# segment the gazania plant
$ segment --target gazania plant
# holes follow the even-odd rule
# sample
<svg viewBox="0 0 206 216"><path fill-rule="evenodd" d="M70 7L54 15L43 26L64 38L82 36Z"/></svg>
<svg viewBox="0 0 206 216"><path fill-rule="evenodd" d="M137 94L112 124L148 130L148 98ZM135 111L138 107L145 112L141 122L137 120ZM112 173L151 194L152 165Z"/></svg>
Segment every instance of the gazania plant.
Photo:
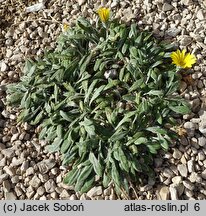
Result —
<svg viewBox="0 0 206 216"><path fill-rule="evenodd" d="M98 10L99 19L96 26L91 25L89 21L83 18L77 19L76 26L67 28L58 39L58 45L54 51L46 52L42 59L28 60L25 65L24 73L19 83L10 85L7 91L8 95L7 99L8 103L18 106L21 110L18 120L27 122L41 128L39 139L44 139L48 141L47 149L51 152L61 151L63 165L68 166L68 172L64 179L65 183L75 186L75 191L85 192L95 185L102 185L106 188L112 183L117 193L129 194L132 184L142 182L142 178L154 177L153 166L153 156L161 149L167 151L171 142L175 142L177 136L167 125L176 125L174 116L178 113L180 115L190 112L187 104L177 93L180 82L180 78L177 72L175 64L181 67L190 67L195 61L193 56L179 51L171 54L172 46L156 40L150 32L140 30L136 24L126 25L110 19L110 11L106 7Z"/></svg>

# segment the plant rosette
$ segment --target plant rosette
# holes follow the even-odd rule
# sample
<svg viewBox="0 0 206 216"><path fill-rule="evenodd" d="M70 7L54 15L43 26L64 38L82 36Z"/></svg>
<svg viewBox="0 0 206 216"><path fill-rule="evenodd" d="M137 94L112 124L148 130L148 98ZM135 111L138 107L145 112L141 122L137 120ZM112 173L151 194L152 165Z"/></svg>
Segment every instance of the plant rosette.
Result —
<svg viewBox="0 0 206 216"><path fill-rule="evenodd" d="M151 34L146 31L139 30L137 24L126 25L114 20L109 20L108 10L103 12L95 27L82 17L78 19L75 27L66 28L59 38L56 50L48 52L40 59L34 61L28 60L25 65L24 73L19 83L10 85L7 90L9 103L20 107L21 113L18 120L25 121L42 128L38 138L51 142L46 148L51 152L60 151L62 155L62 161L64 165L69 165L73 168L65 176L64 182L70 185L74 185L76 191L85 192L94 186L96 177L98 177L98 183L106 187L111 183L115 186L116 192L128 192L132 183L141 181L140 175L142 172L145 176L154 177L152 156L162 149L167 151L170 143L177 139L177 135L164 125L170 124L175 125L175 113L182 115L191 112L187 104L177 93L180 83L180 78L175 65L170 62L171 46L158 41Z"/></svg>

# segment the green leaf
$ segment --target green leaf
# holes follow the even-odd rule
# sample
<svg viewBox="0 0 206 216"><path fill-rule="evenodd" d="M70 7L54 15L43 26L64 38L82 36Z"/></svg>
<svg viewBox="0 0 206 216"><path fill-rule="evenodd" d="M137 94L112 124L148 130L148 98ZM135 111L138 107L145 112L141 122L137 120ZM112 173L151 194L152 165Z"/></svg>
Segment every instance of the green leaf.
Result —
<svg viewBox="0 0 206 216"><path fill-rule="evenodd" d="M105 173L107 172L104 172L103 177L103 179L102 183L104 188L107 188L111 180L112 179L108 176L110 175Z"/></svg>
<svg viewBox="0 0 206 216"><path fill-rule="evenodd" d="M163 135L168 133L167 132L166 130L159 127L149 127L147 128L146 129L146 130L152 132L152 133L156 133L163 134Z"/></svg>
<svg viewBox="0 0 206 216"><path fill-rule="evenodd" d="M65 111L60 110L60 114L63 119L69 122L70 122L74 121L68 116L69 115L64 112Z"/></svg>
<svg viewBox="0 0 206 216"><path fill-rule="evenodd" d="M46 146L46 148L45 149L49 151L51 153L58 151L60 148L60 146L63 140L59 138L55 138L54 142L50 145Z"/></svg>
<svg viewBox="0 0 206 216"><path fill-rule="evenodd" d="M94 80L93 81L89 87L87 93L86 92L84 101L85 103L89 101L88 100L95 86L98 82L100 80L96 79Z"/></svg>
<svg viewBox="0 0 206 216"><path fill-rule="evenodd" d="M82 193L86 193L87 192L94 186L95 179L92 175L89 179L88 177L86 181L81 188L80 192Z"/></svg>
<svg viewBox="0 0 206 216"><path fill-rule="evenodd" d="M85 181L92 172L93 170L93 166L91 165L87 166L84 166L86 167L82 168L80 173L77 179L77 181L75 187L75 191L80 191L82 187L85 183Z"/></svg>
<svg viewBox="0 0 206 216"><path fill-rule="evenodd" d="M132 120L129 118L136 114L136 111L132 111L128 113L126 113L126 114L123 119L122 119L116 127L115 130L117 130L120 126L126 122L130 122Z"/></svg>
<svg viewBox="0 0 206 216"><path fill-rule="evenodd" d="M170 109L175 112L179 114L184 114L182 115L190 113L192 111L188 108L190 107L184 106L169 106Z"/></svg>
<svg viewBox="0 0 206 216"><path fill-rule="evenodd" d="M139 137L141 138L136 139L134 143L134 144L138 145L142 144L146 144L148 141L148 139L144 137Z"/></svg>
<svg viewBox="0 0 206 216"><path fill-rule="evenodd" d="M92 102L99 96L100 96L100 95L104 89L105 87L105 85L100 86L99 88L95 89L94 93L89 103L90 106Z"/></svg>
<svg viewBox="0 0 206 216"><path fill-rule="evenodd" d="M62 125L58 125L57 128L57 136L58 138L62 138L63 134L63 130Z"/></svg>
<svg viewBox="0 0 206 216"><path fill-rule="evenodd" d="M121 186L120 181L120 175L114 162L112 164L112 173L111 171L112 178L115 184L119 186Z"/></svg>
<svg viewBox="0 0 206 216"><path fill-rule="evenodd" d="M89 159L91 163L93 166L94 170L97 175L101 177L102 175L102 167L100 163L95 156L93 152L90 152L89 157Z"/></svg>
<svg viewBox="0 0 206 216"><path fill-rule="evenodd" d="M63 181L64 184L73 185L76 181L79 175L80 171L76 166L75 168L74 168L70 171L68 172Z"/></svg>

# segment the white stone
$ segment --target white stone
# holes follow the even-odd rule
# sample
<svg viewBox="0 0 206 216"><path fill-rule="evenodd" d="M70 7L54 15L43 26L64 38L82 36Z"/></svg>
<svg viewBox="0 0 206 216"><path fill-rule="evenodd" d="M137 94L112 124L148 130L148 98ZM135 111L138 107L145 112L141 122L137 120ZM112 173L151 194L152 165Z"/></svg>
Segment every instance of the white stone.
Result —
<svg viewBox="0 0 206 216"><path fill-rule="evenodd" d="M206 142L206 138L202 136L203 137L199 137L198 140L199 147L200 146L205 146Z"/></svg>
<svg viewBox="0 0 206 216"><path fill-rule="evenodd" d="M175 148L173 153L173 157L176 159L180 159L182 156L182 154L179 150Z"/></svg>
<svg viewBox="0 0 206 216"><path fill-rule="evenodd" d="M181 41L180 42L182 46L188 46L190 43L191 45L192 39L191 37L187 35L183 35Z"/></svg>
<svg viewBox="0 0 206 216"><path fill-rule="evenodd" d="M35 175L34 177L33 175L33 177L29 183L33 188L38 188L40 186L41 182L39 178Z"/></svg>
<svg viewBox="0 0 206 216"><path fill-rule="evenodd" d="M86 0L78 0L78 3L80 6L86 3Z"/></svg>
<svg viewBox="0 0 206 216"><path fill-rule="evenodd" d="M16 200L17 199L16 195L12 192L6 192L5 195L5 200Z"/></svg>
<svg viewBox="0 0 206 216"><path fill-rule="evenodd" d="M204 14L202 9L200 9L197 13L197 18L200 20L204 20L206 18Z"/></svg>
<svg viewBox="0 0 206 216"><path fill-rule="evenodd" d="M178 193L177 189L174 185L170 185L169 189L171 198L171 200L178 200L179 198L178 197Z"/></svg>
<svg viewBox="0 0 206 216"><path fill-rule="evenodd" d="M194 166L194 161L193 160L190 160L187 162L188 172L191 173L195 171Z"/></svg>
<svg viewBox="0 0 206 216"><path fill-rule="evenodd" d="M55 191L56 185L53 179L49 179L44 185L45 189L47 193L51 193Z"/></svg>
<svg viewBox="0 0 206 216"><path fill-rule="evenodd" d="M166 35L170 36L171 37L176 37L181 31L181 29L175 28L170 28L166 31Z"/></svg>
<svg viewBox="0 0 206 216"><path fill-rule="evenodd" d="M187 171L187 166L183 164L179 164L177 167L177 168L179 172L182 177L187 177L188 169Z"/></svg>
<svg viewBox="0 0 206 216"><path fill-rule="evenodd" d="M160 197L158 197L162 200L168 200L169 198L169 193L170 195L169 188L166 186L164 186L160 188L159 192L158 192Z"/></svg>
<svg viewBox="0 0 206 216"><path fill-rule="evenodd" d="M175 8L173 6L167 3L164 3L162 9L162 10L166 12L167 11L173 10Z"/></svg>
<svg viewBox="0 0 206 216"><path fill-rule="evenodd" d="M94 187L90 189L87 193L88 198L89 197L92 197L101 195L103 191L102 190L102 186L97 186L99 187Z"/></svg>
<svg viewBox="0 0 206 216"><path fill-rule="evenodd" d="M192 191L192 189L193 191L195 187L189 180L185 180L184 182L183 180L183 185L187 188Z"/></svg>
<svg viewBox="0 0 206 216"><path fill-rule="evenodd" d="M1 72L4 72L8 70L8 67L6 63L2 61L0 64L1 64L1 70L0 68Z"/></svg>
<svg viewBox="0 0 206 216"><path fill-rule="evenodd" d="M201 173L201 177L204 179L206 179L206 169Z"/></svg>

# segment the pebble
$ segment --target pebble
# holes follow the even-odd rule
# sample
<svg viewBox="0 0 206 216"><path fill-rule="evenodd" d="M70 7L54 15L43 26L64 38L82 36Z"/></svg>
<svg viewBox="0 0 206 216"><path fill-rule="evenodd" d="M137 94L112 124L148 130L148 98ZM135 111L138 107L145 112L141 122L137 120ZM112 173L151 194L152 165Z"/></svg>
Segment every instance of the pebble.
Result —
<svg viewBox="0 0 206 216"><path fill-rule="evenodd" d="M176 159L180 159L182 156L182 154L179 150L175 148L173 153L173 157Z"/></svg>
<svg viewBox="0 0 206 216"><path fill-rule="evenodd" d="M200 9L197 13L197 17L200 21L205 19L206 17L204 14L202 9Z"/></svg>
<svg viewBox="0 0 206 216"><path fill-rule="evenodd" d="M88 198L89 197L98 196L102 194L103 193L102 188L102 186L97 186L99 187L94 187L90 189L87 193Z"/></svg>
<svg viewBox="0 0 206 216"><path fill-rule="evenodd" d="M197 173L193 172L192 172L189 177L190 182L194 183L195 182L200 181L200 178Z"/></svg>
<svg viewBox="0 0 206 216"><path fill-rule="evenodd" d="M175 28L170 28L166 31L166 35L172 37L176 37L181 31L181 29ZM187 88L187 85L185 82L186 86ZM181 86L180 89L182 88Z"/></svg>
<svg viewBox="0 0 206 216"><path fill-rule="evenodd" d="M172 178L172 182L177 185L181 183L182 183L182 176L176 176Z"/></svg>
<svg viewBox="0 0 206 216"><path fill-rule="evenodd" d="M86 0L78 0L79 7L80 6L81 6L86 3Z"/></svg>
<svg viewBox="0 0 206 216"><path fill-rule="evenodd" d="M163 171L163 175L168 178L170 178L174 176L174 174L169 168L165 168Z"/></svg>
<svg viewBox="0 0 206 216"><path fill-rule="evenodd" d="M203 137L199 137L198 140L198 142L199 146L203 146L201 147L205 146L206 142L206 138L202 136Z"/></svg>
<svg viewBox="0 0 206 216"><path fill-rule="evenodd" d="M26 195L28 199L30 199L34 196L35 192L33 189L34 188L30 185L27 189L26 191Z"/></svg>
<svg viewBox="0 0 206 216"><path fill-rule="evenodd" d="M164 3L162 7L162 9L164 12L169 11L174 9L174 7L168 3Z"/></svg>
<svg viewBox="0 0 206 216"><path fill-rule="evenodd" d="M33 176L29 183L31 187L32 186L34 188L38 188L40 186L41 182L41 181L36 175L34 176Z"/></svg>
<svg viewBox="0 0 206 216"><path fill-rule="evenodd" d="M56 165L56 163L54 159L49 159L42 161L38 163L37 164L37 165L39 169L40 173L45 174L46 173Z"/></svg>
<svg viewBox="0 0 206 216"><path fill-rule="evenodd" d="M170 193L171 200L178 200L179 199L178 196L177 188L173 185L170 185L169 189Z"/></svg>
<svg viewBox="0 0 206 216"><path fill-rule="evenodd" d="M49 179L44 185L45 189L47 193L51 193L55 191L56 185L53 179Z"/></svg>
<svg viewBox="0 0 206 216"><path fill-rule="evenodd" d="M184 164L178 164L177 168L179 172L182 177L187 177L188 170L186 165Z"/></svg>
<svg viewBox="0 0 206 216"><path fill-rule="evenodd" d="M74 194L72 194L69 198L69 200L77 200L77 196Z"/></svg>
<svg viewBox="0 0 206 216"><path fill-rule="evenodd" d="M63 189L60 195L60 198L63 199L69 199L70 197L70 195L66 189Z"/></svg>
<svg viewBox="0 0 206 216"><path fill-rule="evenodd" d="M15 174L16 173L14 168L12 167L4 166L3 170L10 176L14 176Z"/></svg>
<svg viewBox="0 0 206 216"><path fill-rule="evenodd" d="M182 46L187 46L192 42L192 38L191 37L187 35L183 35L181 41L180 42Z"/></svg>
<svg viewBox="0 0 206 216"><path fill-rule="evenodd" d="M188 189L192 191L194 190L195 186L188 180L184 180L183 183L184 186Z"/></svg>
<svg viewBox="0 0 206 216"><path fill-rule="evenodd" d="M206 169L201 173L201 177L206 180Z"/></svg>
<svg viewBox="0 0 206 216"><path fill-rule="evenodd" d="M2 183L3 187L3 190L5 193L10 191L11 187L11 185L9 181L7 180L3 181L3 185Z"/></svg>
<svg viewBox="0 0 206 216"><path fill-rule="evenodd" d="M191 173L195 171L194 166L194 161L193 160L189 160L187 163L188 172Z"/></svg>
<svg viewBox="0 0 206 216"><path fill-rule="evenodd" d="M5 200L16 200L17 199L16 195L12 192L6 192L5 195Z"/></svg>
<svg viewBox="0 0 206 216"><path fill-rule="evenodd" d="M1 71L2 72L6 72L8 69L8 65L4 62L2 60L1 65L0 69Z"/></svg>
<svg viewBox="0 0 206 216"><path fill-rule="evenodd" d="M169 189L170 188L166 186L162 186L159 190L159 192L158 192L160 197L158 197L162 200L168 200L169 198L170 193Z"/></svg>
<svg viewBox="0 0 206 216"><path fill-rule="evenodd" d="M29 161L27 160L23 162L20 169L21 169L22 172L26 171L29 167Z"/></svg>
<svg viewBox="0 0 206 216"><path fill-rule="evenodd" d="M26 171L26 176L33 175L34 175L35 171L34 173L34 168L33 167L29 167Z"/></svg>
<svg viewBox="0 0 206 216"><path fill-rule="evenodd" d="M14 157L15 153L13 149L14 148L6 148L8 149L3 149L1 152L5 157L10 158Z"/></svg>
<svg viewBox="0 0 206 216"><path fill-rule="evenodd" d="M0 176L0 184L10 176L6 173L5 173L1 175Z"/></svg>
<svg viewBox="0 0 206 216"><path fill-rule="evenodd" d="M41 196L46 192L45 188L42 186L41 186L37 188L37 194L39 194Z"/></svg>

